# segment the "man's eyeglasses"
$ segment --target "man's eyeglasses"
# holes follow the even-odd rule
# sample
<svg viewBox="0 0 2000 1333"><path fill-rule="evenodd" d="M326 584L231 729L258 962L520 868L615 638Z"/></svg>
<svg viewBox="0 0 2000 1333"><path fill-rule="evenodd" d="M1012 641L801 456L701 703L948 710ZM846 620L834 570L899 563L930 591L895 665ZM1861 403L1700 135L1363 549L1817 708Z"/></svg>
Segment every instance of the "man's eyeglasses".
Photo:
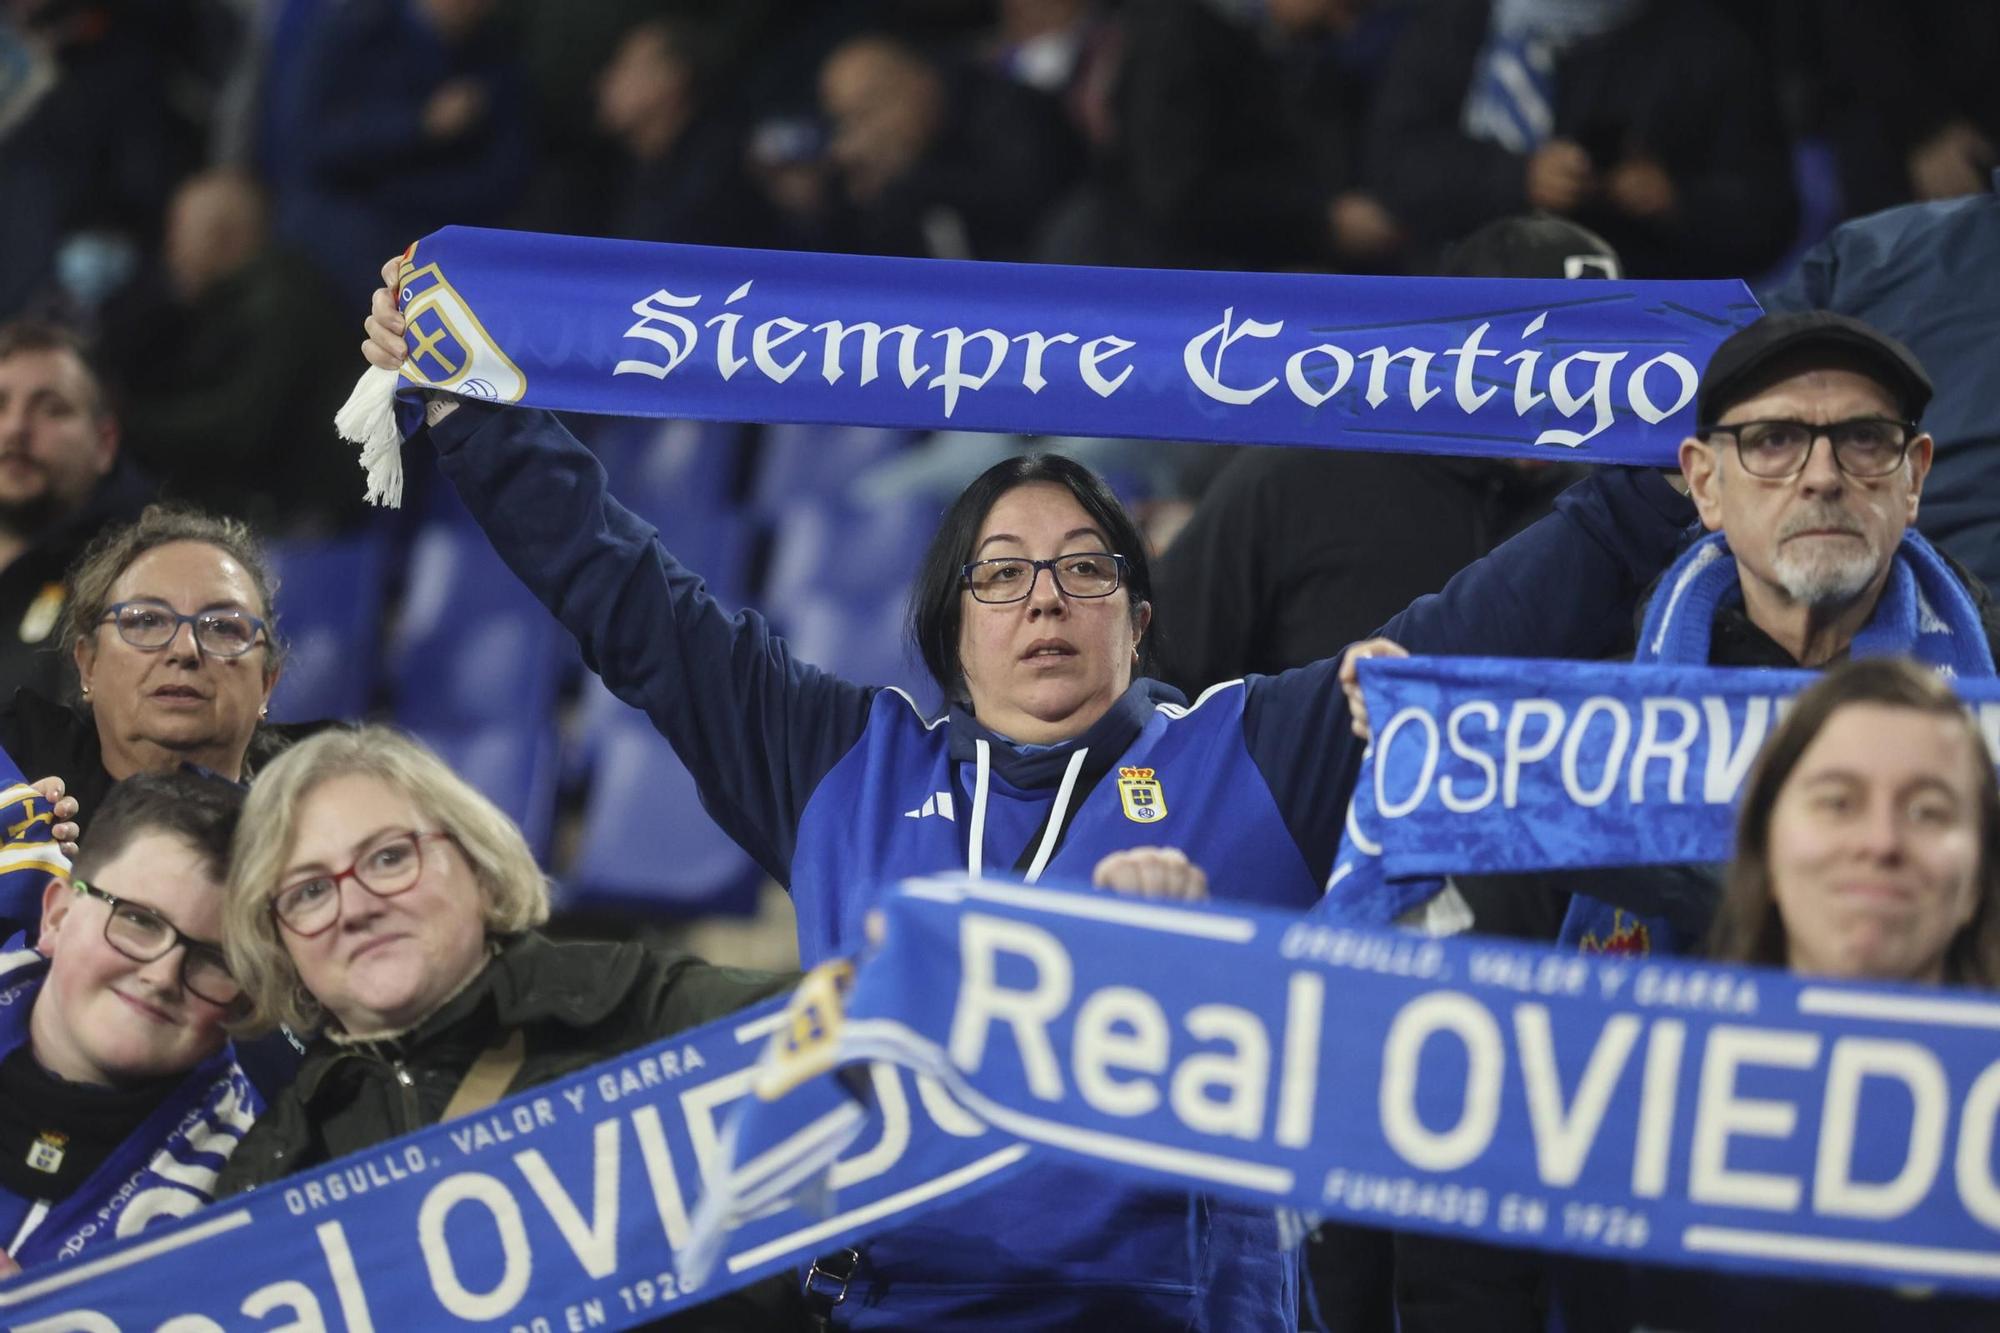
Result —
<svg viewBox="0 0 2000 1333"><path fill-rule="evenodd" d="M390 898L414 888L422 872L421 844L425 839L450 838L450 833L412 831L391 836L365 850L350 867L336 874L315 876L281 888L271 901L271 911L279 923L300 937L315 937L333 926L340 916L340 883L350 877L377 898Z"/></svg>
<svg viewBox="0 0 2000 1333"><path fill-rule="evenodd" d="M186 615L155 599L142 599L118 603L107 608L99 620L115 623L119 636L130 646L147 651L158 651L173 641L182 624L192 625L194 642L201 652L211 656L229 658L243 655L255 646L267 628L263 620L234 608L218 608Z"/></svg>
<svg viewBox="0 0 2000 1333"><path fill-rule="evenodd" d="M132 903L74 877L70 883L77 892L104 902L110 909L104 923L104 939L115 951L136 962L147 963L160 959L178 945L185 946L180 965L179 982L189 993L225 1009L236 1005L243 999L243 989L230 972L221 952L215 945L192 938L151 909Z"/></svg>
<svg viewBox="0 0 2000 1333"><path fill-rule="evenodd" d="M1915 422L1887 418L1861 417L1822 425L1793 420L1762 420L1710 427L1696 432L1696 437L1706 442L1714 435L1733 435L1739 459L1747 474L1766 479L1789 479L1803 472L1818 437L1828 437L1836 464L1845 475L1858 478L1884 477L1899 468L1918 429Z"/></svg>
<svg viewBox="0 0 2000 1333"><path fill-rule="evenodd" d="M1013 603L1029 598L1041 570L1048 569L1059 591L1073 598L1097 598L1110 595L1120 587L1125 567L1124 556L1106 552L1070 554L1050 560L1011 558L982 560L963 566L962 578L976 600L987 603Z"/></svg>

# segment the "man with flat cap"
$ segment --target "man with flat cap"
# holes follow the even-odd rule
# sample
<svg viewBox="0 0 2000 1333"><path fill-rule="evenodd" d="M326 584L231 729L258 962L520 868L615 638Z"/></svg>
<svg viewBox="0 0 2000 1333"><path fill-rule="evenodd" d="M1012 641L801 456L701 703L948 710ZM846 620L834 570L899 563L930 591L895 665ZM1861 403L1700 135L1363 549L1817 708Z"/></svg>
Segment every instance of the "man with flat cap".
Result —
<svg viewBox="0 0 2000 1333"><path fill-rule="evenodd" d="M1887 623L1887 615L1924 607L1946 618L1949 635L1973 637L1970 667L1992 673L1981 622L1951 623L1948 614L1962 598L1985 610L1986 593L1965 571L1952 567L1912 530L1934 443L1918 424L1933 389L1922 367L1901 344L1853 318L1822 310L1764 316L1720 345L1704 374L1697 399L1698 430L1681 445L1681 465L1705 528L1724 535L1717 554L1733 560L1737 589L1711 601L1715 616L1708 660L1716 664L1820 667L1847 657L1865 632L1864 651L1902 651L1956 670L1966 670L1967 643L1934 644L1914 626ZM1893 596L1892 575L1909 570L1917 602ZM1691 555L1662 583L1669 590Z"/></svg>
<svg viewBox="0 0 2000 1333"><path fill-rule="evenodd" d="M1697 430L1681 444L1679 462L1706 533L1662 575L1644 601L1634 660L1739 667L1821 668L1856 654L1909 654L1951 675L1992 676L2000 619L1983 584L1924 540L1913 526L1934 446L1918 423L1933 391L1924 369L1901 344L1853 318L1823 310L1766 315L1720 344L1704 373L1697 396ZM1707 867L1667 867L1460 878L1425 915L1428 925L1453 922L1477 931L1541 939L1559 936L1587 952L1672 953L1695 946L1705 933L1719 887Z"/></svg>

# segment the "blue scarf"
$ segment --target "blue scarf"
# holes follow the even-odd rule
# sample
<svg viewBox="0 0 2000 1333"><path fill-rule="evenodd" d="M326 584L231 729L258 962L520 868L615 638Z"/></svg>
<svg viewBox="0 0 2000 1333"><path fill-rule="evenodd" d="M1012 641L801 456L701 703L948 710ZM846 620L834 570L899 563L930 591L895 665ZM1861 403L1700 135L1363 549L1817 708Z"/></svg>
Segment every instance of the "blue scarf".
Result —
<svg viewBox="0 0 2000 1333"><path fill-rule="evenodd" d="M787 1021L783 1000L774 1000L505 1098L489 1109L324 1164L115 1245L103 1226L80 1262L51 1265L0 1287L0 1324L11 1328L51 1319L53 1327L155 1329L186 1315L189 1326L240 1328L254 1310L260 1327L322 1326L354 1332L463 1327L566 1326L565 1309L597 1329L646 1324L773 1274L794 1274L819 1256L1004 1180L1030 1152L1025 1144L964 1123L965 1115L905 1073L889 1067L861 1074L873 1117L818 1207L782 1207L748 1221L730 1236L711 1280L698 1284L673 1255L688 1244L691 1211L723 1164L717 1158L732 1104L754 1095L755 1063L772 1032Z"/></svg>
<svg viewBox="0 0 2000 1333"><path fill-rule="evenodd" d="M251 1308L304 1321L308 1302L345 1330L524 1324L574 1308L580 1322L613 1330L645 1323L920 1217L925 1208L1000 1180L1025 1159L1053 1158L1154 1188L1227 1194L1261 1207L1596 1257L2000 1295L1993 1261L1993 1154L1941 1149L1991 1129L1998 1004L1949 989L1818 984L1759 969L1587 958L1505 941L1441 941L1315 924L1288 913L1182 909L1103 895L968 881L915 881L884 897L884 943L847 982L836 964L809 977L789 1011L779 1000L522 1092L480 1113L317 1167L75 1264L0 1286L0 1322L77 1327L83 1310L128 1329L196 1315L233 1328Z"/></svg>
<svg viewBox="0 0 2000 1333"><path fill-rule="evenodd" d="M1978 607L1961 580L1932 545L1916 529L1907 529L1892 558L1889 576L1874 611L1852 642L1853 657L1905 654L1936 668L1946 679L1992 677L1996 670ZM1726 604L1742 604L1741 584L1737 566L1722 532L1711 533L1688 548L1662 578L1648 607L1634 662L1707 663L1715 613Z"/></svg>
<svg viewBox="0 0 2000 1333"><path fill-rule="evenodd" d="M362 444L374 494L393 496L400 480L394 395L430 389L494 401L613 415L1175 439L1669 465L1691 422L1698 370L1721 339L1759 313L1741 282L1575 282L1143 271L767 252L452 228L418 242L405 264L399 290L411 355L401 374L370 372L335 421L343 435Z"/></svg>
<svg viewBox="0 0 2000 1333"><path fill-rule="evenodd" d="M68 873L68 861L50 838L54 818L49 805L25 780L11 758L0 751L0 830L4 830L4 840L0 840L0 930L26 926L40 920L42 894L50 877Z"/></svg>
<svg viewBox="0 0 2000 1333"><path fill-rule="evenodd" d="M190 1071L121 1146L66 1199L54 1205L12 1257L26 1270L51 1261L71 1261L157 1224L183 1217L212 1202L214 1181L264 1104L226 1046ZM0 954L0 1059L27 1042L34 1000L48 970L48 959L26 946L26 935L16 935Z"/></svg>
<svg viewBox="0 0 2000 1333"><path fill-rule="evenodd" d="M1992 1143L1965 1176L1922 1123L1944 1124L1974 1081L2000 1080L1992 1038L2000 1006L1973 993L1806 982L1769 970L1578 957L1509 941L1445 941L1311 924L1284 913L1187 909L980 881L911 881L885 903L884 945L863 966L843 1009L813 1007L810 1050L776 1044L758 1074L769 1094L740 1112L735 1165L700 1211L688 1264L756 1208L806 1193L865 1119L866 1101L843 1093L832 1072L859 1061L889 1061L934 1078L979 1120L1059 1157L1155 1187L1204 1190L1352 1222L1598 1257L1889 1285L1917 1282L2000 1295L2000 1268L1992 1264ZM1990 1132L1992 1100L1980 1099L1966 1133Z"/></svg>
<svg viewBox="0 0 2000 1333"><path fill-rule="evenodd" d="M1907 530L1892 559L1889 575L1872 615L1855 637L1850 651L1854 657L1906 654L1935 668L1948 679L1991 679L1996 671L1979 610L1963 583L1930 543L1914 529ZM1716 532L1695 543L1662 578L1647 611L1634 661L1640 663L1707 663L1716 613L1725 605L1742 603L1740 575L1723 533ZM1700 943L1679 937L1663 914L1624 911L1586 894L1574 895L1560 934L1563 943L1589 951L1681 952Z"/></svg>

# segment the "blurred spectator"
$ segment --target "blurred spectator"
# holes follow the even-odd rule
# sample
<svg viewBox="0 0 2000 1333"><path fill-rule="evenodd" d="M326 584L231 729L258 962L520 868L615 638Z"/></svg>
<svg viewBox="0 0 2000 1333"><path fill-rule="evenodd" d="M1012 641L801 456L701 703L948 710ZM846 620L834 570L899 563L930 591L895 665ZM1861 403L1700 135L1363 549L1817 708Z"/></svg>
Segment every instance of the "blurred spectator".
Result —
<svg viewBox="0 0 2000 1333"><path fill-rule="evenodd" d="M124 388L126 444L134 459L174 497L247 519L263 532L324 531L359 516L361 502L354 453L335 438L330 422L352 382L345 363L352 341L323 279L306 259L271 239L266 196L253 177L232 167L197 173L180 186L168 208L159 285L151 300L135 296L106 337L106 355Z"/></svg>
<svg viewBox="0 0 2000 1333"><path fill-rule="evenodd" d="M164 85L167 62L149 49L144 9L78 0L8 0L0 5L0 79L0 293L0 319L36 302L61 303L84 314L123 280L152 243L157 218L176 177L196 162L200 140L185 118L172 112ZM196 7L186 2L156 6L180 15ZM67 292L57 295L59 276Z"/></svg>
<svg viewBox="0 0 2000 1333"><path fill-rule="evenodd" d="M1924 427L1936 440L1935 463L1925 485L1918 527L1991 587L2000 587L2000 406L1989 386L1991 349L2000 343L2000 195L1987 191L1974 197L1908 205L1844 224L1806 255L1792 276L1762 298L1769 310L1831 309L1855 317L1901 340L1933 374L1938 389L1926 411Z"/></svg>
<svg viewBox="0 0 2000 1333"><path fill-rule="evenodd" d="M1078 260L1158 266L1268 268L1291 267L1374 268L1388 263L1403 244L1399 226L1372 194L1357 188L1359 135L1369 94L1368 75L1357 56L1370 0L1270 0L1255 22L1225 16L1220 0L1152 0L1124 11L1124 47L1114 100L1116 131L1107 166L1111 196L1104 234L1075 252Z"/></svg>
<svg viewBox="0 0 2000 1333"><path fill-rule="evenodd" d="M597 124L622 147L625 163L601 228L603 234L629 239L760 246L762 211L744 171L744 131L719 94L730 64L719 34L688 18L663 18L639 24L625 35L597 84Z"/></svg>
<svg viewBox="0 0 2000 1333"><path fill-rule="evenodd" d="M341 292L363 292L373 286L382 256L445 224L500 224L519 194L530 167L524 86L511 45L490 18L494 0L352 0L322 11L308 37L300 69L295 122L284 128L288 151L301 157L302 171L279 192L277 215L279 234L316 259Z"/></svg>
<svg viewBox="0 0 2000 1333"><path fill-rule="evenodd" d="M1093 148L1106 147L1112 136L1111 95L1123 39L1121 24L1097 0L998 0L998 23L981 44L986 61L1016 82L1058 99L1082 139Z"/></svg>
<svg viewBox="0 0 2000 1333"><path fill-rule="evenodd" d="M1164 634L1158 647L1162 677L1193 697L1210 684L1254 673L1271 674L1335 655L1382 624L1417 597L1441 589L1451 575L1548 511L1557 493L1580 475L1573 465L1292 448L1244 449L1222 470L1161 562L1155 597ZM1490 224L1448 252L1440 271L1447 277L1618 277L1618 259L1601 237L1559 218L1523 217Z"/></svg>
<svg viewBox="0 0 2000 1333"><path fill-rule="evenodd" d="M146 487L120 452L120 428L97 378L73 335L53 325L24 321L0 326L0 701L26 686L52 698L60 694L64 666L52 640L65 605L64 572L101 529L130 521L147 502Z"/></svg>
<svg viewBox="0 0 2000 1333"><path fill-rule="evenodd" d="M870 253L993 259L1024 258L1047 209L1074 180L1081 162L1078 147L1057 107L1048 99L975 67L948 68L892 37L863 35L843 43L826 59L818 82L822 109L830 123L829 153L843 198L831 227L847 248Z"/></svg>
<svg viewBox="0 0 2000 1333"><path fill-rule="evenodd" d="M1727 277L1759 272L1780 257L1792 233L1796 211L1789 150L1770 72L1728 15L1702 0L1433 0L1412 18L1380 83L1370 155L1373 180L1398 218L1421 240L1434 243L1492 218L1533 207L1570 217L1604 234L1634 277Z"/></svg>
<svg viewBox="0 0 2000 1333"><path fill-rule="evenodd" d="M1994 56L2000 49L2000 7L1982 0L1901 0L1894 5L1865 0L1830 0L1813 7L1819 20L1828 128L1838 151L1848 214L1868 213L1911 199L1930 200L1981 193L1991 170L2000 165L2000 83L1993 78Z"/></svg>

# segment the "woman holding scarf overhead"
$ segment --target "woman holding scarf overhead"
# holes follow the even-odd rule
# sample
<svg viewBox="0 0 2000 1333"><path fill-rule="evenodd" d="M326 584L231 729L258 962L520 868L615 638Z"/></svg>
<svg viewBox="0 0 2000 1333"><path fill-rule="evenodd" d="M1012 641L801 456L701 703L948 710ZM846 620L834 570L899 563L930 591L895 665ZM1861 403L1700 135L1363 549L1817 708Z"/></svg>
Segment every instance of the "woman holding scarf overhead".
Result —
<svg viewBox="0 0 2000 1333"><path fill-rule="evenodd" d="M1303 908L1315 901L1329 869L1360 748L1351 738L1336 661L1216 688L1195 705L1144 675L1153 637L1150 571L1141 537L1099 477L1059 456L1006 460L976 479L947 511L919 571L910 619L917 647L952 707L944 718L924 719L901 693L842 681L796 659L755 612L726 615L648 526L611 499L599 464L548 413L433 402L430 433L443 467L501 555L573 633L614 694L646 710L689 767L714 818L792 893L807 964L861 948L867 911L898 876L954 870L1084 883L1107 857L1161 844L1208 870L1214 897ZM1287 1328L1295 1321L1290 1268L1270 1212L1198 1197L1119 1189L1067 1169L1043 1167L838 1257L838 1326L1077 1328L1097 1319L1121 1327ZM1552 518L1397 619L1393 633L1437 651L1599 654L1616 642L1637 589L1669 559L1691 510L1657 476L1610 470L1570 494ZM404 323L388 287L376 293L366 353L378 368L402 364Z"/></svg>
<svg viewBox="0 0 2000 1333"><path fill-rule="evenodd" d="M69 874L46 878L39 930L14 936L0 953L0 1276L138 1233L154 1221L185 1216L210 1200L214 1180L262 1105L228 1047L223 1024L240 1013L242 992L221 954L222 878L229 843L244 797L233 784L188 773L136 776L111 789Z"/></svg>

